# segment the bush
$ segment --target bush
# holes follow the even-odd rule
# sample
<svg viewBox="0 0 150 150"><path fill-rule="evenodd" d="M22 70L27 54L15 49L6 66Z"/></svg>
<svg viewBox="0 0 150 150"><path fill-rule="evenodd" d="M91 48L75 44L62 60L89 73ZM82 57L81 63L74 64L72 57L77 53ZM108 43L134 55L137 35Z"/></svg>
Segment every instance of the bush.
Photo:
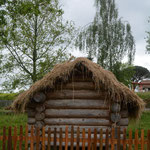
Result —
<svg viewBox="0 0 150 150"><path fill-rule="evenodd" d="M17 97L18 93L0 93L0 100L13 100Z"/></svg>

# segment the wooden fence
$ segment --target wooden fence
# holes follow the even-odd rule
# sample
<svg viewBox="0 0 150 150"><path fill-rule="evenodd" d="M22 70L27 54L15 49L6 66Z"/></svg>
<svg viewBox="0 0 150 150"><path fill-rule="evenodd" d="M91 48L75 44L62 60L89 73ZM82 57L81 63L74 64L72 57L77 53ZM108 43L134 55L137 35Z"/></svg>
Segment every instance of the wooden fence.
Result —
<svg viewBox="0 0 150 150"><path fill-rule="evenodd" d="M122 132L120 128L108 130L98 129L91 130L90 127L88 130L84 129L80 130L79 126L76 130L74 127L68 128L67 126L64 131L62 128L58 129L44 128L41 131L39 128L29 127L27 125L24 131L22 125L19 130L15 127L14 128L10 127L7 130L5 126L2 130L0 130L1 135L0 136L0 149L3 150L28 150L26 149L35 150L51 150L51 149L55 150L59 149L60 150L64 149L65 150L69 149L72 150L74 149L79 150L79 149L86 150L84 149L91 150L89 149L95 150L99 149L100 150L104 149L109 150L109 149L114 150L127 150L125 149L132 150L132 149L139 150L137 149L146 150L144 149L150 150L150 130L147 131L147 134L144 138L144 130L140 131L136 130L134 135L132 134L132 130L129 130L129 131L128 135L125 128Z"/></svg>

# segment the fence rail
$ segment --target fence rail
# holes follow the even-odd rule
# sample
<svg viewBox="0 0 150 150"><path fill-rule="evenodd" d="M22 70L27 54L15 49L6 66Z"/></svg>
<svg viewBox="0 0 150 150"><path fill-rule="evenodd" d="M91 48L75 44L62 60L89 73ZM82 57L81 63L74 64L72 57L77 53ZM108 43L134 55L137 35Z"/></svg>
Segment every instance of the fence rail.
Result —
<svg viewBox="0 0 150 150"><path fill-rule="evenodd" d="M19 132L18 134L17 127L11 128L13 127L9 127L7 130L6 127L3 128L0 137L0 149L5 150L28 150L30 147L30 150L49 150L53 149L55 150L59 149L60 150L64 149L67 150L67 149L74 150L74 149L79 150L79 149L86 150L84 149L91 150L97 150L97 148L100 150L106 149L107 150L111 149L112 150L127 150L125 149L132 150L132 149L139 150L137 149L146 150L144 149L150 150L150 130L147 131L147 135L148 136L144 137L144 129L143 131L142 129L140 133L137 129L134 135L132 134L132 130L129 130L128 136L125 128L122 132L120 128L114 129L114 128L110 130L108 129L105 130L101 129L94 129L94 131L89 128L88 130L82 129L81 131L79 127L75 130L73 125L69 131L67 125L65 129L63 132L62 128L53 128L55 129L48 128L47 130L43 127L41 131L39 128L34 128L32 125L30 129L30 127L26 126L25 131L25 133L23 133L23 127L21 126L20 125Z"/></svg>

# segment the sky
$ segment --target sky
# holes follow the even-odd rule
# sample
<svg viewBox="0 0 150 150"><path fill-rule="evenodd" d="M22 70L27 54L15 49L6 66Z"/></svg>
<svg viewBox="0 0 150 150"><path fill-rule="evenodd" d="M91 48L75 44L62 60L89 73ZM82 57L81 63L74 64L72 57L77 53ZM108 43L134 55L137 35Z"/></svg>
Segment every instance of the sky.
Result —
<svg viewBox="0 0 150 150"><path fill-rule="evenodd" d="M116 0L116 5L118 9L119 13L119 17L121 17L123 21L127 21L130 23L131 27L132 33L135 39L136 48L136 52L135 56L134 65L137 65L145 67L150 70L150 54L146 54L146 35L147 37L146 31L150 31L150 23L148 23L148 19L150 16L150 0ZM62 0L62 5L65 12L64 17L65 19L74 21L76 26L78 27L82 27L89 23L93 20L95 13L94 0ZM83 54L77 51L76 50L73 54L73 55L78 56L85 56L85 54Z"/></svg>

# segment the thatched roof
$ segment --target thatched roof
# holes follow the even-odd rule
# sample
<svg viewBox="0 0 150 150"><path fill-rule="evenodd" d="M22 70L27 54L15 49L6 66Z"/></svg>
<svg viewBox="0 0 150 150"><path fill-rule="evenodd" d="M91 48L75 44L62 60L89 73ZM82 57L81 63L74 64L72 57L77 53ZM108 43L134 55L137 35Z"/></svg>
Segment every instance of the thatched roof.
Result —
<svg viewBox="0 0 150 150"><path fill-rule="evenodd" d="M100 91L102 87L107 93L107 97L106 99L110 102L117 99L118 101L122 103L127 104L130 118L138 118L140 115L143 109L145 104L142 99L139 98L136 94L123 84L117 81L116 77L111 72L104 69L102 67L95 63L85 58L78 58L73 61L62 63L64 64L59 64L54 67L52 71L45 75L43 78L32 85L29 90L26 91L19 95L13 103L12 108L17 111L24 111L27 105L34 95L34 94L38 92L45 91L48 89L54 89L55 87L56 82L61 80L65 82L69 81L70 76L76 67L80 65L85 67L92 75L92 79L95 84L95 88Z"/></svg>

